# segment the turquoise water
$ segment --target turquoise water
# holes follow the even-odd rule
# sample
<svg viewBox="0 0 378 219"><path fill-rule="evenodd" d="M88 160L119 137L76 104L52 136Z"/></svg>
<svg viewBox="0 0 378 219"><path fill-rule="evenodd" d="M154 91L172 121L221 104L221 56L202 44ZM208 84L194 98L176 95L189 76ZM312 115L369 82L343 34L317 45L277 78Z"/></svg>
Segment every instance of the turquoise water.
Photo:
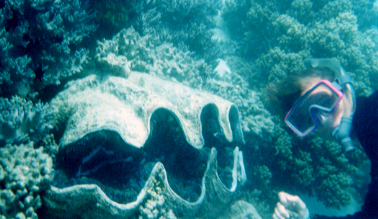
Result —
<svg viewBox="0 0 378 219"><path fill-rule="evenodd" d="M0 214L8 218L18 214L30 217L46 215L46 203L43 198L50 185L62 188L78 184L89 183L107 186L102 190L113 200L124 204L133 201L144 187L150 172L157 162L161 162L166 168L171 189L187 201L194 202L200 198L202 180L211 148L218 150L218 175L228 189L232 184L233 148L238 147L242 151L247 181L233 192L234 201L243 200L254 206L262 218L270 218L277 200L277 192L283 190L318 198L313 208L323 205L339 214L338 209L349 208L357 209L362 204L369 178L369 161L357 142L357 155L348 159L342 154L340 145L312 135L304 140L294 136L276 114L275 106L269 106L265 92L269 84L279 81L296 71L306 69L302 61L309 57L336 58L352 78L357 95L366 96L378 89L378 15L377 2L366 0L321 1L199 0L166 0L98 1L6 0L0 2L0 98L0 142L3 158L15 156L14 162L2 162L4 175L14 177L0 177L1 192L7 201L1 205ZM231 128L234 134L232 142L225 135L225 128L220 125L215 111L203 117L198 112L198 127L202 128L200 134L204 139L203 148L199 149L191 145L177 117L163 110L144 120L150 135L138 151L133 143L125 141L119 134L105 131L93 134L82 130L83 135L67 145L62 141L74 121L79 126L82 117L89 118L91 106L82 116L73 113L83 105L90 106L95 103L97 93L91 91L74 103L69 97L58 108L73 105L66 111L59 111L53 103L64 90L77 86L78 82L94 74L99 84L114 76L121 81L130 79L135 71L187 87L197 92L210 93L230 102L238 108L239 120ZM27 151L45 147L37 153L51 158L40 161L30 152L21 155L8 148L23 148ZM132 103L127 93L122 97L115 87L110 93L125 103ZM136 107L136 115L146 115L162 102L148 108ZM192 110L184 100L171 103L176 109ZM26 191L20 195L22 189L14 185L21 181L26 185ZM104 106L113 99L97 98ZM147 217L141 211L135 210L134 217ZM146 83L141 80L135 86L144 88ZM243 141L234 137L242 131ZM125 148L122 152L116 151L120 144ZM46 178L33 177L33 171ZM156 93L172 100L167 93ZM113 177L122 171L126 173L121 177ZM32 192L33 185L42 188ZM27 201L25 197L32 197L35 202ZM76 92L81 96L85 87ZM158 215L168 217L161 210ZM21 165L19 161L31 161ZM48 166L46 171L39 166ZM166 209L175 209L167 204ZM202 217L194 212L193 217ZM101 153L90 153L94 149Z"/></svg>

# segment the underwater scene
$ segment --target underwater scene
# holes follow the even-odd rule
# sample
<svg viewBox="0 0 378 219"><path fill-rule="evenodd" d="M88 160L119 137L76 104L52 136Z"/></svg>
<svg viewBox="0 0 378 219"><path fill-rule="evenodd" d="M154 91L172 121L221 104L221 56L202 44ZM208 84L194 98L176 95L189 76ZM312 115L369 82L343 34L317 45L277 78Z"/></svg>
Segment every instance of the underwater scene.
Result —
<svg viewBox="0 0 378 219"><path fill-rule="evenodd" d="M359 142L352 137L356 150L348 158L338 142L312 133L305 137L298 137L278 114L279 106L270 103L267 93L269 85L306 68L304 62L305 58L332 58L340 63L351 77L356 96L368 96L378 89L378 2L373 0L84 0L1 0L0 6L0 218L233 218L271 219L281 190L298 195L304 200L313 218L317 215L344 216L361 210L370 180L371 162Z"/></svg>

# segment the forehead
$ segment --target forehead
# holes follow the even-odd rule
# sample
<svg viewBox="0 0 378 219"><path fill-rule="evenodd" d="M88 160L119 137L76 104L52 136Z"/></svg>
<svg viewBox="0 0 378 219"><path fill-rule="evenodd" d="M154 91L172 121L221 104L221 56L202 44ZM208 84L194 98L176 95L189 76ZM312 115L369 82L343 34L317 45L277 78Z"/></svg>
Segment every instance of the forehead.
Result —
<svg viewBox="0 0 378 219"><path fill-rule="evenodd" d="M302 90L301 95L302 95L312 88L314 86L321 80L322 80L322 78L317 76L318 77L307 77L302 79L300 83L301 83Z"/></svg>

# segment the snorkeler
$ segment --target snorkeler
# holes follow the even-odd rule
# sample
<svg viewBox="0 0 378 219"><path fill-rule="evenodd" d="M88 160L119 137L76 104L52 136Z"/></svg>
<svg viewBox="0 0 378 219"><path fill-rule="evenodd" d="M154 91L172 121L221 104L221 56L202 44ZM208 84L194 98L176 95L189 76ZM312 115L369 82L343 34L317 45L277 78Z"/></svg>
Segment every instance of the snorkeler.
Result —
<svg viewBox="0 0 378 219"><path fill-rule="evenodd" d="M341 144L345 153L353 153L354 147L350 135L352 127L371 162L371 182L361 211L353 215L349 215L343 218L354 218L371 219L378 218L378 91L367 97L360 97L356 100L350 78L345 71L335 60L329 59L308 59L304 61L307 69L301 72L297 72L280 82L269 87L268 92L272 101L276 101L283 111L287 113L285 119L286 124L299 136L303 137L317 129L319 135L326 138L334 138ZM293 196L284 192L278 193L279 199L273 214L274 219L292 218L305 219L309 219L310 215L305 203L297 196ZM315 218L326 218L328 217L318 216Z"/></svg>

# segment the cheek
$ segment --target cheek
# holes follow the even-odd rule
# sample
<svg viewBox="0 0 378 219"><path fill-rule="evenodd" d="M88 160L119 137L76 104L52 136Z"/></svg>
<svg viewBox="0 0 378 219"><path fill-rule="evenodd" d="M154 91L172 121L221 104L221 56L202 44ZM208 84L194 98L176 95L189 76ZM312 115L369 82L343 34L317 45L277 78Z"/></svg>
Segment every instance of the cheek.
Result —
<svg viewBox="0 0 378 219"><path fill-rule="evenodd" d="M343 113L344 106L343 101L341 101L335 110L334 120L333 127L335 127L339 125L340 125L340 123Z"/></svg>

